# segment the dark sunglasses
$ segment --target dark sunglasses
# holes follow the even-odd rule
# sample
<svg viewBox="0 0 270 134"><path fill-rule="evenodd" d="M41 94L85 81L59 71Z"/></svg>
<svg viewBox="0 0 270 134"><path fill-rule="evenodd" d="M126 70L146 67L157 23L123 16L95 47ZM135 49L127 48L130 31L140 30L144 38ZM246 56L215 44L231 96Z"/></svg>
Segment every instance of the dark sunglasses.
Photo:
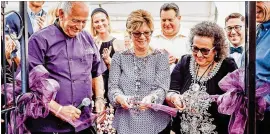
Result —
<svg viewBox="0 0 270 134"><path fill-rule="evenodd" d="M136 38L137 38L141 37L142 33L145 37L148 37L152 35L152 31L147 31L145 32L132 32L131 34Z"/></svg>
<svg viewBox="0 0 270 134"><path fill-rule="evenodd" d="M214 49L216 47L214 47L210 49L206 48L198 48L197 46L193 46L192 44L191 48L192 52L196 53L196 54L200 51L204 56L208 55L210 51Z"/></svg>

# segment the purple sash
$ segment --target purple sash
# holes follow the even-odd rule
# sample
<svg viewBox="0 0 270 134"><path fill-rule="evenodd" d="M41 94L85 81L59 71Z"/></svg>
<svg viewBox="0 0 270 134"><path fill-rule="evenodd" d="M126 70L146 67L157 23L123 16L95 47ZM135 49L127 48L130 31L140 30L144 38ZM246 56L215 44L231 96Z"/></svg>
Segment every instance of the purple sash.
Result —
<svg viewBox="0 0 270 134"><path fill-rule="evenodd" d="M244 88L244 78L245 70L241 68L240 68L231 73L230 73L223 78L219 83L219 85L222 90L226 92L222 95L218 96L219 95L213 95L212 97L217 101L218 107L218 112L223 114L230 115L232 115L231 116L228 129L230 134L243 134L245 129L246 124L248 115L247 105L248 101L248 99L246 95L246 91ZM264 116L264 111L266 110L267 104L263 97L270 93L270 83L264 83L264 84L257 88L256 91L256 115L257 119L262 120L263 120Z"/></svg>

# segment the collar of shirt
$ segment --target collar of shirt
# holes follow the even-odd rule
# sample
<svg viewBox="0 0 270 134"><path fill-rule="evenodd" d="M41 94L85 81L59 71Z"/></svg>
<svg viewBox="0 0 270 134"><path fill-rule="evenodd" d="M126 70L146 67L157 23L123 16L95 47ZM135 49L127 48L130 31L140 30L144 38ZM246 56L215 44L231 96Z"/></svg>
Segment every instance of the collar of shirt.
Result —
<svg viewBox="0 0 270 134"><path fill-rule="evenodd" d="M68 36L63 30L60 26L59 23L59 18L57 18L54 23L55 26L63 33L65 37L70 38L72 38Z"/></svg>
<svg viewBox="0 0 270 134"><path fill-rule="evenodd" d="M270 19L269 21L262 23L257 26L257 31L256 29L257 35L256 42L257 44L262 40L260 39L264 38L264 36L268 33L270 33L266 31L269 31L270 27Z"/></svg>
<svg viewBox="0 0 270 134"><path fill-rule="evenodd" d="M244 43L236 47L230 43L230 47L236 48L241 47L243 47L243 50L245 48L245 44Z"/></svg>
<svg viewBox="0 0 270 134"><path fill-rule="evenodd" d="M42 9L37 13L32 12L30 8L28 6L27 11L30 17L34 19L36 16L42 16L43 9Z"/></svg>
<svg viewBox="0 0 270 134"><path fill-rule="evenodd" d="M166 39L171 40L175 39L177 37L181 37L179 38L183 37L181 38L187 37L181 33L181 31L178 32L173 38L169 39L163 35L162 31L160 29L160 31L154 34L153 36L158 37L162 37Z"/></svg>
<svg viewBox="0 0 270 134"><path fill-rule="evenodd" d="M265 29L266 27L266 30L270 28L270 20L269 20L266 22L262 23L262 29Z"/></svg>

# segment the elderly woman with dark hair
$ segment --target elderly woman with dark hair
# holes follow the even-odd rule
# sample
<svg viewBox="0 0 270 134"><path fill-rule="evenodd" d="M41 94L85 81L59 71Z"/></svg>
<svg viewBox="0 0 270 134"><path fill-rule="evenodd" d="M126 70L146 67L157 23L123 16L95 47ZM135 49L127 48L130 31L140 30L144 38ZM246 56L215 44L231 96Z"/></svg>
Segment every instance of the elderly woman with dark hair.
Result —
<svg viewBox="0 0 270 134"><path fill-rule="evenodd" d="M225 115L219 114L217 110L217 104L211 99L210 95L217 95L225 93L219 88L218 83L225 75L237 69L237 66L235 62L232 58L226 58L228 49L225 43L225 36L223 30L216 23L205 21L194 26L191 30L189 40L191 45L192 55L184 55L174 69L171 75L171 81L169 93L167 94L166 99L169 104L179 109L181 112L175 119L173 123L173 129L176 133L193 134L205 133L210 134L210 133L227 134L228 132L228 126L229 116Z"/></svg>

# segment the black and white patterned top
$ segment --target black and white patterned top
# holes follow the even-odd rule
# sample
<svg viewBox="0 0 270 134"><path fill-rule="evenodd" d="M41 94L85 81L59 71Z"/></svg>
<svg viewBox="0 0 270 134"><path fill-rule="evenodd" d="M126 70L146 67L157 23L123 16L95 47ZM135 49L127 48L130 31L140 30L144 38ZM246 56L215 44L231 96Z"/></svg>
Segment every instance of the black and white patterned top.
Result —
<svg viewBox="0 0 270 134"><path fill-rule="evenodd" d="M160 111L155 111L150 109L136 113L132 112L132 110L127 110L122 108L115 104L114 100L116 95L134 96L138 96L138 100L142 100L146 95L154 94L158 96L156 103L162 104L165 100L165 96L169 88L170 80L170 72L169 67L168 54L156 49L150 54L147 56L142 58L136 57L133 49L129 49L124 51L115 53L112 60L109 77L109 89L108 96L112 105L116 107L115 116L113 123L113 127L116 128L118 134L156 134L160 132L165 129L170 120L170 116ZM139 88L135 88L139 77L140 81L140 85Z"/></svg>

